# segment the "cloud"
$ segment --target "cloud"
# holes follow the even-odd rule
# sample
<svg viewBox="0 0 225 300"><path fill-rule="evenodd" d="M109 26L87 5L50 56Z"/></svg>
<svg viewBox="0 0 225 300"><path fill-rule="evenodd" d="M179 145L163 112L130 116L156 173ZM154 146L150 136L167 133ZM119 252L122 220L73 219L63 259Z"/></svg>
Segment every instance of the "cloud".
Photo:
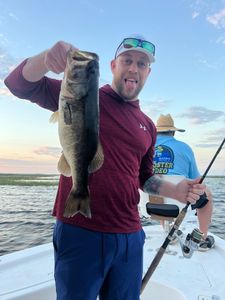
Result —
<svg viewBox="0 0 225 300"><path fill-rule="evenodd" d="M210 69L215 69L215 70L219 68L220 66L217 61L216 63L214 62L215 63L210 62L206 59L202 58L199 58L198 61L199 63L205 66Z"/></svg>
<svg viewBox="0 0 225 300"><path fill-rule="evenodd" d="M198 17L199 16L199 12L194 11L193 13L192 11L192 19L194 19Z"/></svg>
<svg viewBox="0 0 225 300"><path fill-rule="evenodd" d="M11 97L13 96L11 92L6 88L5 87L1 88L0 86L0 96L4 96ZM1 79L0 81L0 85L2 83Z"/></svg>
<svg viewBox="0 0 225 300"><path fill-rule="evenodd" d="M45 173L54 174L58 173L56 168L57 164L56 162L52 161L44 161L20 159L4 159L0 158L0 169L2 173Z"/></svg>
<svg viewBox="0 0 225 300"><path fill-rule="evenodd" d="M0 72L0 80L3 80L9 73L18 63L18 60L16 59L12 56L10 54L2 44L0 44L0 67L1 65Z"/></svg>
<svg viewBox="0 0 225 300"><path fill-rule="evenodd" d="M205 136L201 139L201 143L197 144L196 146L203 148L214 148L212 147L218 148L221 143L225 137L225 126L224 128L216 129L218 130L209 131L206 136Z"/></svg>
<svg viewBox="0 0 225 300"><path fill-rule="evenodd" d="M55 158L56 156L58 159L62 150L61 148L57 147L50 147L44 146L46 147L41 147L37 149L36 148L33 152L38 155L45 155L50 156Z"/></svg>
<svg viewBox="0 0 225 300"><path fill-rule="evenodd" d="M209 130L209 134L208 132L209 136L213 136L211 137L214 138L217 136L221 136L225 137L225 127L223 128L222 128L210 131Z"/></svg>
<svg viewBox="0 0 225 300"><path fill-rule="evenodd" d="M209 143L205 144L207 143L203 143L201 144L200 142L199 144L195 144L196 147L201 148L214 148L218 147L218 144L214 143ZM208 139L207 142L209 142Z"/></svg>
<svg viewBox="0 0 225 300"><path fill-rule="evenodd" d="M169 105L170 105L171 101L160 98L157 98L153 101L149 102L148 100L147 104L145 101L144 105L142 101L141 105L142 109L148 116L151 116L151 118L156 117L166 109L168 109Z"/></svg>
<svg viewBox="0 0 225 300"><path fill-rule="evenodd" d="M224 5L225 1L223 0L218 1L206 0L192 0L194 1L189 1L189 4L192 11L192 18L193 20L199 18L201 15L205 20L216 28L220 29L225 27L225 9Z"/></svg>
<svg viewBox="0 0 225 300"><path fill-rule="evenodd" d="M222 111L210 110L204 107L196 106L192 106L194 107L189 107L185 113L179 115L179 117L184 117L188 118L191 122L193 124L200 124L209 123L215 121L222 120L220 119L225 120L225 113Z"/></svg>
<svg viewBox="0 0 225 300"><path fill-rule="evenodd" d="M225 127L223 128L222 128L215 130L210 131L207 133L207 137L203 138L202 141L205 142L210 143L211 146L218 147L225 137Z"/></svg>
<svg viewBox="0 0 225 300"><path fill-rule="evenodd" d="M189 5L191 10L192 10L192 19L196 19L194 18L201 16L199 15L204 15L205 13L211 9L212 9L212 3L209 3L209 1L212 2L211 0L193 0L191 1L189 0L187 1Z"/></svg>
<svg viewBox="0 0 225 300"><path fill-rule="evenodd" d="M205 58L206 57L199 56L201 55L196 55L196 60L199 64L203 65L203 66L213 70L220 70L224 68L225 62L225 56L218 57L217 55L213 61L212 58L210 60ZM225 37L220 36L216 41L216 43L221 43L225 44Z"/></svg>
<svg viewBox="0 0 225 300"><path fill-rule="evenodd" d="M225 28L225 8L222 9L218 12L210 16L207 16L206 19L207 21L217 28Z"/></svg>
<svg viewBox="0 0 225 300"><path fill-rule="evenodd" d="M2 32L1 34L0 32L0 45L3 46L7 45L9 42L9 41Z"/></svg>
<svg viewBox="0 0 225 300"><path fill-rule="evenodd" d="M225 44L225 36L223 35L219 37L218 37L216 41L216 43L221 44Z"/></svg>
<svg viewBox="0 0 225 300"><path fill-rule="evenodd" d="M9 13L9 17L17 21L19 21L19 19L14 13L10 12Z"/></svg>

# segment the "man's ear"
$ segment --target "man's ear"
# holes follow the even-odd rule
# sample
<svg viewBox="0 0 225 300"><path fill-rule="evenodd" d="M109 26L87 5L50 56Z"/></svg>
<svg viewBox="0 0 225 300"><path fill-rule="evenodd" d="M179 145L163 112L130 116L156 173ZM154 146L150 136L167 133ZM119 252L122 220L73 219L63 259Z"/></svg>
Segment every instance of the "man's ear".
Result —
<svg viewBox="0 0 225 300"><path fill-rule="evenodd" d="M111 71L113 72L115 69L116 65L116 61L114 58L111 62Z"/></svg>

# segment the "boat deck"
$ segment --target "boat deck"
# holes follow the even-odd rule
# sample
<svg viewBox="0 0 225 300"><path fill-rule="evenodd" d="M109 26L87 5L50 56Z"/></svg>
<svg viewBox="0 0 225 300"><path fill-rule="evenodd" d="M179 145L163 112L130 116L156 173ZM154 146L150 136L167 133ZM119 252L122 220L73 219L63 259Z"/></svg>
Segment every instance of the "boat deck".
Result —
<svg viewBox="0 0 225 300"><path fill-rule="evenodd" d="M206 252L194 251L192 258L184 258L180 245L178 242L174 245L169 245L158 266L152 276L149 282L154 281L166 286L174 287L180 291L187 300L225 300L225 241L215 236L215 247ZM146 272L157 252L159 247L161 246L165 238L165 234L163 235L162 226L156 226L153 234L152 232L153 228L146 227L146 237L144 257L144 272ZM165 297L160 299L173 299Z"/></svg>
<svg viewBox="0 0 225 300"><path fill-rule="evenodd" d="M195 251L193 255L190 259L183 257L181 248L178 242L174 245L170 245L167 252L163 256L158 266L152 276L141 297L142 300L152 299L157 300L162 300L166 299L175 300L225 300L225 241L215 236L216 243L214 248L206 252ZM51 243L5 255L0 257L0 299L3 300L52 300L56 298L55 294L53 268L54 268L53 249ZM166 236L161 225L152 225L143 227L146 233L146 239L144 251L144 271L146 272ZM191 223L186 225L185 231L190 232L194 224Z"/></svg>

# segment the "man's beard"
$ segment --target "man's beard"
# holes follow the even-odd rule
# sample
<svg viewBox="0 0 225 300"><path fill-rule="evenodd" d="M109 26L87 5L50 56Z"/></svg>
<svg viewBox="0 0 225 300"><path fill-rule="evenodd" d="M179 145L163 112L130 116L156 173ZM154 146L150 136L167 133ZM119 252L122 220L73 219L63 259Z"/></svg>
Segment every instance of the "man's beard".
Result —
<svg viewBox="0 0 225 300"><path fill-rule="evenodd" d="M121 81L117 80L119 81L114 81L115 87L116 85L117 92L121 98L123 98L124 101L132 101L137 99L140 92L142 88L142 87L139 86L134 90L130 93L127 92L124 86L121 82Z"/></svg>

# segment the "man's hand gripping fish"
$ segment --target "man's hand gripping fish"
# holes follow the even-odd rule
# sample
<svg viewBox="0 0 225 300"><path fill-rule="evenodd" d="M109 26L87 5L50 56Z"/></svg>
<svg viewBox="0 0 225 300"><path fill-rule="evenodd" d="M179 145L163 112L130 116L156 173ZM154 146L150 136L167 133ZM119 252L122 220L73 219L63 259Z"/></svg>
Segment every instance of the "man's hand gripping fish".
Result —
<svg viewBox="0 0 225 300"><path fill-rule="evenodd" d="M90 202L90 198L88 186L88 174L97 170L102 166L104 158L102 149L99 140L99 102L98 89L99 69L98 56L94 53L70 50L67 57L67 63L61 87L59 99L59 109L58 113L59 131L59 137L63 152L58 164L58 171L65 176L72 176L73 185L66 202L64 214L65 217L73 217L75 214L80 213L87 217L91 218ZM56 118L53 113L51 120L54 121Z"/></svg>

